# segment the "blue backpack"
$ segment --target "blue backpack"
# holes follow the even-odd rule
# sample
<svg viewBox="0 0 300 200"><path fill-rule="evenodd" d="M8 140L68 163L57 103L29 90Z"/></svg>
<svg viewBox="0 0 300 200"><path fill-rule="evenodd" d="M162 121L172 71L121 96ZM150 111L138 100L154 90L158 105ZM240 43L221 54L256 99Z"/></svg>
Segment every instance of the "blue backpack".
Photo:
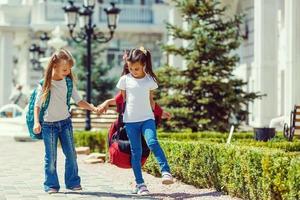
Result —
<svg viewBox="0 0 300 200"><path fill-rule="evenodd" d="M28 108L28 110L26 114L26 121L28 130L31 138L34 139L43 139L42 134L43 133L38 134L35 134L33 130L34 124L34 110L37 93L37 88L35 88L30 97ZM72 95L73 85L72 79L68 77L66 77L65 80L66 80L67 88L67 102L68 110L70 110L70 100ZM39 119L40 122L42 126L42 124L44 116L44 114L48 107L49 106L50 98L51 91L50 91L45 101L42 105L40 110ZM40 80L39 84L42 86L43 86L44 80Z"/></svg>

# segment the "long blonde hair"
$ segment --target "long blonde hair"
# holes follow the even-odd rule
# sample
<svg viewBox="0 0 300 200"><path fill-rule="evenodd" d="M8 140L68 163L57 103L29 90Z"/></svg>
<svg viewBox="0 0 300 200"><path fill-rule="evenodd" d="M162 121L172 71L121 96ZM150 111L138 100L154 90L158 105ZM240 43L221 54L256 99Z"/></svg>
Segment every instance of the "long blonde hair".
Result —
<svg viewBox="0 0 300 200"><path fill-rule="evenodd" d="M74 60L73 57L69 51L63 48L62 48L57 51L51 56L44 74L44 81L42 89L42 100L43 104L45 102L50 91L53 69L58 62L62 60L68 61L67 62L68 64L71 68L74 64ZM70 70L70 74L67 77L71 78L71 80L74 80L75 78L72 72L72 70Z"/></svg>

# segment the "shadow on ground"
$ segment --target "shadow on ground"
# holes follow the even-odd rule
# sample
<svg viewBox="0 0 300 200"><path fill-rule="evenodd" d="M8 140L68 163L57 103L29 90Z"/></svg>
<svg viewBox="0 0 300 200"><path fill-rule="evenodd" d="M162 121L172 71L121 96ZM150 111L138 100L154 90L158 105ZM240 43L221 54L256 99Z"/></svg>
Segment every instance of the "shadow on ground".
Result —
<svg viewBox="0 0 300 200"><path fill-rule="evenodd" d="M140 196L133 194L121 194L117 193L101 192L65 192L65 194L72 194L85 195L101 197L110 197L123 199L122 198L141 199L155 199L153 200L160 199L165 199L165 198L177 200L194 198L201 197L218 197L222 195L218 192L209 192L200 194L180 193L173 193L169 194L159 193L153 193L149 195L144 196Z"/></svg>

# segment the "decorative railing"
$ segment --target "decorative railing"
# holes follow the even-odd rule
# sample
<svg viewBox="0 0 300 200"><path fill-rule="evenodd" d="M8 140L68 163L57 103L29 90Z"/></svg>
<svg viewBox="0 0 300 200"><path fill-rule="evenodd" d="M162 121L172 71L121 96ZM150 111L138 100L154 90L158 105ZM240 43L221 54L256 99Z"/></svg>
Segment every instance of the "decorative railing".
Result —
<svg viewBox="0 0 300 200"><path fill-rule="evenodd" d="M119 22L122 23L153 23L153 10L151 6L137 5L118 5L118 6L121 10L121 12L119 18ZM104 8L109 6L107 5L103 5L99 6L99 21L102 22L106 21L106 15L103 9Z"/></svg>
<svg viewBox="0 0 300 200"><path fill-rule="evenodd" d="M133 4L133 5L118 4L117 7L121 9L121 12L119 18L119 23L131 23L136 24L138 23L149 24L153 23L153 10L152 6L146 5L137 5ZM63 21L64 19L64 12L62 9L63 5L65 5L64 1L58 0L51 0L53 1L45 2L45 13L44 11L45 16L44 17L45 21ZM107 18L106 19L106 14L103 9L109 7L109 5L107 4L100 4L102 5L97 4L95 10L97 16L94 17L95 23L101 23L106 22ZM77 1L78 6L79 5L79 1Z"/></svg>

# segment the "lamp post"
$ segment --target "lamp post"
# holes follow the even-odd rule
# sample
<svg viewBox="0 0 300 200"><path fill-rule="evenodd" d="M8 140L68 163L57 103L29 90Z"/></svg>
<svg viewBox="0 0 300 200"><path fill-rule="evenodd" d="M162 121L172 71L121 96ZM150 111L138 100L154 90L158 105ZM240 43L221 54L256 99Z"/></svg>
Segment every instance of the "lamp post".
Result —
<svg viewBox="0 0 300 200"><path fill-rule="evenodd" d="M91 49L92 39L100 43L106 43L112 39L115 30L117 26L120 9L115 7L115 3L111 3L111 7L104 10L107 15L107 23L109 31L109 35L107 36L102 32L95 30L96 26L92 21L93 12L95 5L95 0L84 0L84 4L83 4L82 8L75 6L73 1L69 1L69 4L63 8L65 12L65 16L71 37L74 41L78 43L86 41L87 52L86 69L87 67L86 98L87 102L91 103L91 94L92 90L91 81L91 62L92 58ZM85 130L90 130L91 128L90 111L86 111L86 121ZM80 31L75 34L75 28L79 20Z"/></svg>
<svg viewBox="0 0 300 200"><path fill-rule="evenodd" d="M47 43L50 38L46 32L44 32L40 37L39 45L35 44L32 44L29 49L30 62L32 63L34 71L35 70L42 70L43 68L39 60L41 59L39 58L45 57L45 56L47 49Z"/></svg>

